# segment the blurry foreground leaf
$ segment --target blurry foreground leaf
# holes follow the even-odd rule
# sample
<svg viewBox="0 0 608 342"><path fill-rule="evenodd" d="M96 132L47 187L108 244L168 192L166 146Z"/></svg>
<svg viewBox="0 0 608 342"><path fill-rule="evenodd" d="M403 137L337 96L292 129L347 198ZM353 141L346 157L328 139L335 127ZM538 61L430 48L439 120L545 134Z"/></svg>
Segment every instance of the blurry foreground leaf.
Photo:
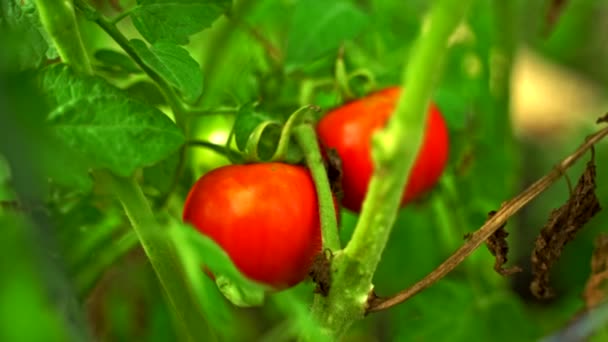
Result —
<svg viewBox="0 0 608 342"><path fill-rule="evenodd" d="M250 281L244 277L232 263L227 254L215 242L201 234L191 226L174 221L170 233L186 271L188 281L192 286L199 300L199 304L208 319L210 326L222 336L226 338L233 336L238 332L233 329L235 323L229 307L215 284L204 270L206 269L223 278L239 288L244 294L263 293L266 289Z"/></svg>
<svg viewBox="0 0 608 342"><path fill-rule="evenodd" d="M45 282L39 271L40 267L35 258L37 254L31 240L31 226L22 219L15 216L4 216L0 213L0 249L2 253L0 260L0 268L2 272L0 276L0 341L66 341L66 332L62 326L63 322L60 315L54 310L49 291L45 286Z"/></svg>

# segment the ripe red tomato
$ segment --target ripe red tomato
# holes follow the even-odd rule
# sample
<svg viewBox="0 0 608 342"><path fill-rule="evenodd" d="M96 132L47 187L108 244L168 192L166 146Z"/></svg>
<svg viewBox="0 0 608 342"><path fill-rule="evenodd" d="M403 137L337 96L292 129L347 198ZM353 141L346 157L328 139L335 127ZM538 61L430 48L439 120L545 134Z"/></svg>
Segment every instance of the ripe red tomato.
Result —
<svg viewBox="0 0 608 342"><path fill-rule="evenodd" d="M326 114L320 121L317 128L319 139L325 147L335 149L342 160L343 174L342 183L344 196L342 206L355 212L359 212L366 193L373 170L373 165L371 159L371 137L374 132L384 127L396 105L400 94L400 87L391 87L348 103ZM448 130L439 109L432 103L429 108L427 119L427 126L422 145L408 180L401 202L401 206L416 198L434 186L442 173L447 163L449 147Z"/></svg>
<svg viewBox="0 0 608 342"><path fill-rule="evenodd" d="M225 166L214 170L202 176L191 189L186 201L183 214L184 221L192 223L200 232L208 236L224 249L238 269L246 276L255 281L269 285L278 290L293 286L306 278L314 258L321 250L322 244L318 203L315 187L309 171L304 167L280 163L260 163L254 164Z"/></svg>

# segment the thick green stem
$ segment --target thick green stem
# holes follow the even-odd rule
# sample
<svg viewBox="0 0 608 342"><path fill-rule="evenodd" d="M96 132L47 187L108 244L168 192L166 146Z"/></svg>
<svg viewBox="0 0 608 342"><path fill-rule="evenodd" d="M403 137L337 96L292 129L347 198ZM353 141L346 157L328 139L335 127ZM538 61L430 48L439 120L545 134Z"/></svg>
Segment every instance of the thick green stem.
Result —
<svg viewBox="0 0 608 342"><path fill-rule="evenodd" d="M208 330L204 329L205 321L189 285L186 283L183 268L174 245L157 222L151 209L140 187L134 180L117 177L105 171L97 171L95 176L99 182L104 183L110 186L119 199L131 222L134 230L150 261L165 291L169 304L183 329L193 340L200 341L209 339ZM46 29L50 31L58 50L63 52L62 58L75 69L88 74L93 74L93 70L86 54L82 55L85 50L80 39L79 31L75 21L73 9L70 1L40 0L37 2L46 6L41 12L41 17ZM96 16L104 23L108 23L95 10L82 0L76 0L77 5L89 19ZM114 25L106 26L113 28L128 46L125 38L116 29Z"/></svg>
<svg viewBox="0 0 608 342"><path fill-rule="evenodd" d="M390 233L409 173L413 165L422 141L425 126L427 109L448 45L448 39L463 17L470 1L443 0L436 3L428 18L428 28L421 33L403 78L404 91L398 102L395 112L385 129L373 137L372 153L375 169L363 207L361 215L351 241L346 248L345 253L365 264L367 269L366 280L370 280L379 260Z"/></svg>
<svg viewBox="0 0 608 342"><path fill-rule="evenodd" d="M369 294L373 286L371 281L391 232L407 179L422 141L427 108L448 47L449 37L464 17L467 9L472 1L441 0L435 2L427 18L423 29L418 39L404 74L403 81L404 91L398 102L395 112L385 129L373 137L372 156L375 168L361 214L351 240L342 253L335 256L333 264L334 274L332 286L328 297L324 298L317 296L313 308L313 313L320 324L337 338L345 332L355 319L361 318L364 314Z"/></svg>
<svg viewBox="0 0 608 342"><path fill-rule="evenodd" d="M61 0L36 0L36 4L42 24L51 37L63 62L72 66L78 72L85 74L92 74L92 69L90 61L81 39L80 32L77 27L73 4L71 1Z"/></svg>
<svg viewBox="0 0 608 342"><path fill-rule="evenodd" d="M309 168L314 181L319 201L321 225L323 242L323 247L335 252L341 248L337 227L336 211L330 186L315 132L314 128L309 124L302 124L294 129L295 136L300 146L304 152L308 168Z"/></svg>
<svg viewBox="0 0 608 342"><path fill-rule="evenodd" d="M167 296L168 303L176 316L176 321L182 325L183 331L188 332L193 340L198 341L207 340L209 336L205 336L204 329L199 328L206 323L197 305L190 287L185 281L186 278L176 250L172 241L156 220L147 200L138 184L134 180L117 177L110 174L101 172L96 174L101 182L109 185L120 201L145 252Z"/></svg>

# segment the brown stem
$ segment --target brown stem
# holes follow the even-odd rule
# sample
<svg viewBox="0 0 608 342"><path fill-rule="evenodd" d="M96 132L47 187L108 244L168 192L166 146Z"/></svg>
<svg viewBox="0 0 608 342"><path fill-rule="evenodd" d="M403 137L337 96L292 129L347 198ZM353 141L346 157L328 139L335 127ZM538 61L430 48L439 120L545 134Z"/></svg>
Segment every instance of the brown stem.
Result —
<svg viewBox="0 0 608 342"><path fill-rule="evenodd" d="M586 140L575 152L564 159L547 174L530 186L524 191L512 199L502 205L500 209L495 215L485 222L483 226L470 236L466 243L433 271L425 277L410 287L388 298L381 298L377 297L372 293L366 313L376 312L387 309L400 303L404 302L439 280L453 270L467 257L510 218L537 196L548 188L554 183L563 175L565 170L572 166L582 155L596 143L608 135L608 127L589 136Z"/></svg>

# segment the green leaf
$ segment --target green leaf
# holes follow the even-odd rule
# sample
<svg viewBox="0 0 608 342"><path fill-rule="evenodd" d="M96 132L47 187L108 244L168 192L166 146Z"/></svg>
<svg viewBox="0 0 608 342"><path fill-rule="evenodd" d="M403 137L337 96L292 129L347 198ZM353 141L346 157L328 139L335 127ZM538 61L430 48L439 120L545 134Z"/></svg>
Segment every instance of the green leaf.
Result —
<svg viewBox="0 0 608 342"><path fill-rule="evenodd" d="M0 265L3 271L0 275L0 331L0 339L4 341L58 341L73 340L76 336L69 334L69 328L66 324L67 318L59 307L63 289L50 287L57 284L50 284L49 277L60 277L51 271L40 266L47 266L39 259L43 255L40 250L35 249L40 247L33 238L35 229L23 216L0 215L0 247L2 254ZM32 329L30 324L36 321L36 329Z"/></svg>
<svg viewBox="0 0 608 342"><path fill-rule="evenodd" d="M234 336L239 332L226 328L234 326L234 316L230 314L229 307L211 278L202 274L205 267L216 275L235 285L245 293L260 293L264 291L263 287L248 280L235 267L226 253L217 244L207 237L201 234L192 227L182 223L174 222L170 233L175 245L179 246L178 252L187 274L188 281L192 286L200 302L200 306L206 315L211 326L224 336L226 340L235 340Z"/></svg>
<svg viewBox="0 0 608 342"><path fill-rule="evenodd" d="M92 188L92 181L88 173L88 167L84 160L71 148L50 134L44 121L51 108L44 102L42 92L35 82L32 74L20 72L7 74L0 73L0 89L4 90L5 101L2 106L7 110L0 117L0 151L9 161L22 160L21 169L15 164L11 165L12 176L21 175L25 172L37 175L37 180L44 180L39 183L28 181L28 187L37 193L46 191L49 180L59 185L87 192Z"/></svg>
<svg viewBox="0 0 608 342"><path fill-rule="evenodd" d="M58 55L50 38L44 29L40 21L37 9L32 1L8 0L3 0L0 4L0 34L3 38L3 48L0 54L0 60L5 60L12 70L16 70L21 71L26 69L39 67L47 58L52 59L57 57Z"/></svg>
<svg viewBox="0 0 608 342"><path fill-rule="evenodd" d="M153 43L162 40L170 41L174 43L183 45L189 43L189 36L211 26L211 24L229 9L231 4L231 0L211 0L207 1L193 0L138 0L138 6L133 9L131 16L134 25L137 29L148 42Z"/></svg>
<svg viewBox="0 0 608 342"><path fill-rule="evenodd" d="M95 59L101 63L106 68L110 70L115 72L132 73L140 73L142 72L132 59L127 55L114 50L106 49L98 49L94 54Z"/></svg>
<svg viewBox="0 0 608 342"><path fill-rule="evenodd" d="M145 64L155 71L172 86L179 90L187 102L193 102L201 96L203 89L203 77L198 63L192 58L187 50L179 46L169 42L164 41L155 43L149 47L142 41L134 38L130 43Z"/></svg>
<svg viewBox="0 0 608 342"><path fill-rule="evenodd" d="M164 96L159 89L157 85L149 81L143 80L134 83L130 85L124 89L129 96L134 99L146 103L150 105L157 106L166 104Z"/></svg>
<svg viewBox="0 0 608 342"><path fill-rule="evenodd" d="M48 117L48 123L53 134L61 141L81 153L93 169L109 169L118 175L129 176L138 168L152 165L165 158L178 148L184 142L184 135L170 119L157 109L131 99L99 77L77 75L65 66L59 65L47 69L41 74L42 86L51 105L52 110Z"/></svg>
<svg viewBox="0 0 608 342"><path fill-rule="evenodd" d="M286 64L288 68L295 67L309 63L329 52L336 49L345 41L353 38L364 29L368 22L368 16L351 3L342 1L307 0L309 1L299 1L296 6L287 41Z"/></svg>
<svg viewBox="0 0 608 342"><path fill-rule="evenodd" d="M170 191L172 185L180 162L180 151L178 150L165 159L154 165L143 170L143 174L146 185L154 188L159 194L165 194Z"/></svg>
<svg viewBox="0 0 608 342"><path fill-rule="evenodd" d="M243 307L252 307L264 305L265 294L264 290L257 287L252 288L246 287L242 287L235 283L225 276L218 276L216 279L216 283L221 293L232 303L236 306Z"/></svg>

